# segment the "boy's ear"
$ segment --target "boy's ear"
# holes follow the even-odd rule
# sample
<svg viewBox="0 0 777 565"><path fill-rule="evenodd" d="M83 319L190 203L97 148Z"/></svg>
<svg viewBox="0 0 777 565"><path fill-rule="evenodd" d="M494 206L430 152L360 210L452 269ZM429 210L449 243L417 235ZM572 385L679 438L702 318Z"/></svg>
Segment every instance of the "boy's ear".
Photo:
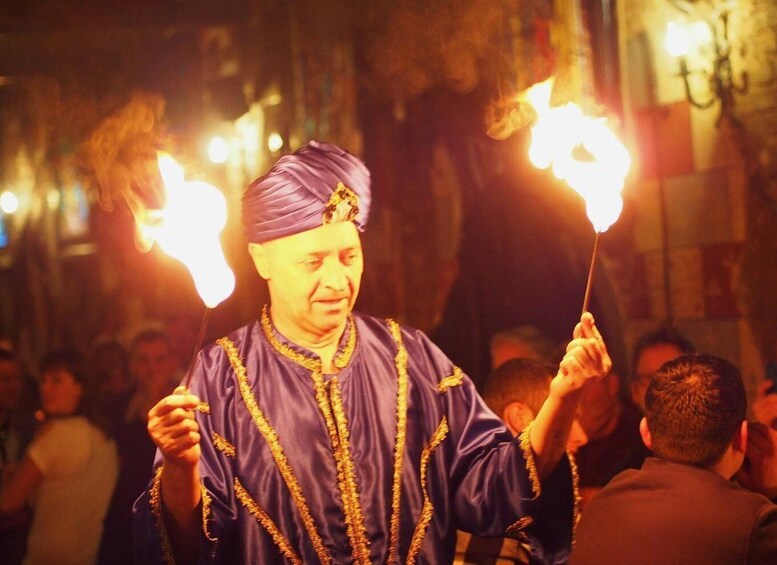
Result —
<svg viewBox="0 0 777 565"><path fill-rule="evenodd" d="M248 250L257 271L263 279L268 280L271 278L271 272L266 248L263 244L255 243L248 243Z"/></svg>
<svg viewBox="0 0 777 565"><path fill-rule="evenodd" d="M502 416L503 421L514 436L518 435L535 417L533 411L526 405L517 401L513 401L505 406Z"/></svg>
<svg viewBox="0 0 777 565"><path fill-rule="evenodd" d="M734 449L742 453L746 453L748 437L748 424L746 420L742 422L740 427L735 434L733 440L733 445Z"/></svg>
<svg viewBox="0 0 777 565"><path fill-rule="evenodd" d="M650 450L652 450L652 440L650 432L648 426L647 420L644 416L640 422L639 429L644 445Z"/></svg>

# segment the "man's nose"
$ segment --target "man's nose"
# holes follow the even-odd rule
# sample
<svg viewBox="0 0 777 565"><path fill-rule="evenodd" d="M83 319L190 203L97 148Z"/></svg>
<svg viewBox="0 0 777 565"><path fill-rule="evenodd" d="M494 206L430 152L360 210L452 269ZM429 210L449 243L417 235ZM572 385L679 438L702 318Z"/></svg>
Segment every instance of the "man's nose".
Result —
<svg viewBox="0 0 777 565"><path fill-rule="evenodd" d="M345 269L341 262L335 258L330 258L324 261L322 277L322 282L324 286L336 290L344 290L347 286L347 278L345 273Z"/></svg>

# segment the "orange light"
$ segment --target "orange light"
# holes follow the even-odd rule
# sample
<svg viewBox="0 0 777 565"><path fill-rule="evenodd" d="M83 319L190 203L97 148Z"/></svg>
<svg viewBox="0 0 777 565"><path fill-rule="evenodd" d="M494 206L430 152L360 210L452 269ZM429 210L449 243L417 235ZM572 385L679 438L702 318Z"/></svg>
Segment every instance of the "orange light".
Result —
<svg viewBox="0 0 777 565"><path fill-rule="evenodd" d="M552 78L529 88L525 95L537 113L537 120L531 129L532 139L529 151L529 158L536 167L543 169L551 167L556 177L567 182L585 200L587 214L596 232L603 233L619 218L623 205L621 193L631 161L627 150L607 125L605 119L585 116L579 106L573 103L551 107L550 102L553 82ZM586 158L580 158L580 153L586 153Z"/></svg>
<svg viewBox="0 0 777 565"><path fill-rule="evenodd" d="M149 246L156 242L164 252L183 263L191 273L198 293L207 307L213 308L231 295L235 285L235 277L228 265L220 244L219 235L225 226L227 218L227 209L225 197L216 187L202 181L185 181L183 168L170 155L158 153L158 165L165 188L166 203L161 210L150 210L138 224L140 235Z"/></svg>

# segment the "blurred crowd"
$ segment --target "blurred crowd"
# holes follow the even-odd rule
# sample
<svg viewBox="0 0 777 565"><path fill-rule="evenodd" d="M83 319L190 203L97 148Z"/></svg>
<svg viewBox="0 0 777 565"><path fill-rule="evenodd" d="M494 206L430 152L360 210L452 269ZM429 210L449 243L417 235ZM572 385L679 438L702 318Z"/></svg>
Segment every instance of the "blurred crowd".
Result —
<svg viewBox="0 0 777 565"><path fill-rule="evenodd" d="M56 349L43 356L35 368L23 366L10 343L0 348L0 558L3 564L120 564L133 562L132 533L132 506L148 482L156 448L146 432L147 411L179 383L192 354L193 342L176 338L175 328L143 329L126 344L113 340L97 342L91 352L83 352L72 349Z"/></svg>
<svg viewBox="0 0 777 565"><path fill-rule="evenodd" d="M178 385L191 359L191 339L177 344L169 328L142 330L125 345L117 341L101 341L88 353L64 349L48 352L32 370L22 366L10 343L0 347L0 551L3 564L83 563L120 564L133 562L132 506L147 485L156 449L146 430L148 410ZM589 503L624 470L638 469L653 455L639 429L646 410L646 393L654 375L666 363L697 350L694 345L674 328L662 327L640 337L632 346L631 367L616 367L607 377L584 388L582 403L566 445L576 461L579 477L579 510L584 517ZM492 370L478 385L484 400L515 436L537 416L564 351L534 327L519 327L495 334L491 342ZM748 408L751 426L762 425L751 432L750 453L733 480L769 496L777 495L777 483L764 492L766 479L749 481L750 458L772 458L777 442L768 430L777 430L777 390L768 378L759 385ZM537 562L530 548L515 540L479 538L460 531L455 563L482 563L494 558L517 563Z"/></svg>

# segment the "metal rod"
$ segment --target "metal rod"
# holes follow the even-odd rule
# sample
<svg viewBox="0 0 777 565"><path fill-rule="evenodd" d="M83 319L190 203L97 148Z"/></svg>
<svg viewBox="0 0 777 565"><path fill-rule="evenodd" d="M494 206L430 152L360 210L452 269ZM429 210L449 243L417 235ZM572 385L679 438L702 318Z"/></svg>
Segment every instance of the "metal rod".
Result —
<svg viewBox="0 0 777 565"><path fill-rule="evenodd" d="M185 375L183 384L184 388L188 390L192 375L197 355L202 345L207 325L212 308L206 307L205 311L202 318L197 337L187 371Z"/></svg>
<svg viewBox="0 0 777 565"><path fill-rule="evenodd" d="M592 256L588 276L586 287L581 315L587 311L588 309L593 280L595 262L598 250L600 232L596 232Z"/></svg>

